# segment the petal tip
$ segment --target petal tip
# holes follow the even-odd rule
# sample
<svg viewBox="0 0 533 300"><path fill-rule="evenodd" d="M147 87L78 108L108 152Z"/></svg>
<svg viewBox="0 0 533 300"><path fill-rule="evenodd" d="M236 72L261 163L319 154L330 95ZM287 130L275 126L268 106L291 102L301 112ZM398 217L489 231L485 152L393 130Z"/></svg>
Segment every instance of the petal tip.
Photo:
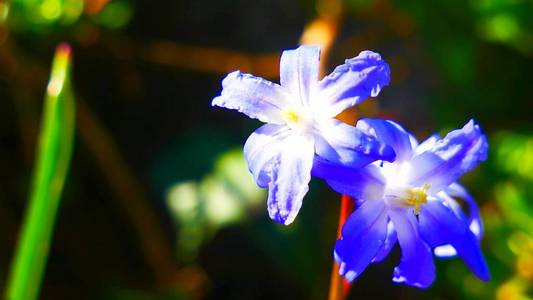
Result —
<svg viewBox="0 0 533 300"><path fill-rule="evenodd" d="M242 74L239 70L235 70L235 71L228 73L223 79L221 84L223 89L227 87L236 79L240 77L242 77L243 73Z"/></svg>
<svg viewBox="0 0 533 300"><path fill-rule="evenodd" d="M485 282L487 282L491 280L491 275L489 271L487 269L487 272L482 274L478 274L477 277L481 280Z"/></svg>
<svg viewBox="0 0 533 300"><path fill-rule="evenodd" d="M432 282L433 281L424 282L420 282L408 280L405 276L401 275L400 272L397 267L394 270L394 275L392 279L393 282L399 284L404 284L412 286L418 288L422 289L426 289L431 286Z"/></svg>
<svg viewBox="0 0 533 300"><path fill-rule="evenodd" d="M376 61L382 61L382 58L380 54L376 52L369 50L364 50L360 52L357 57L359 58L372 59Z"/></svg>
<svg viewBox="0 0 533 300"><path fill-rule="evenodd" d="M269 215L272 220L280 224L285 226L289 225L293 223L297 215L298 211L292 211L285 209L281 209L274 201L274 205L269 205L268 210ZM271 202L269 201L269 203L273 203ZM269 188L272 189L272 187Z"/></svg>
<svg viewBox="0 0 533 300"><path fill-rule="evenodd" d="M291 216L290 214L282 214L278 212L274 212L276 213L269 213L271 219L276 222L282 225L286 225L285 226L289 225L293 223L295 219L295 216Z"/></svg>
<svg viewBox="0 0 533 300"><path fill-rule="evenodd" d="M357 272L356 272L352 270L349 271L344 274L345 279L350 282L353 282L356 278L358 276Z"/></svg>
<svg viewBox="0 0 533 300"><path fill-rule="evenodd" d="M484 259L482 257L482 264L480 268L478 269L471 269L474 273L476 276L476 277L485 282L487 282L491 280L491 276L490 271Z"/></svg>
<svg viewBox="0 0 533 300"><path fill-rule="evenodd" d="M211 102L211 106L213 107L218 106L220 106L218 107L223 106L223 102L221 98L221 96L219 96L215 97Z"/></svg>
<svg viewBox="0 0 533 300"><path fill-rule="evenodd" d="M486 272L488 273L484 276L480 278L482 280L486 282L490 281L491 280L491 276L490 272Z"/></svg>

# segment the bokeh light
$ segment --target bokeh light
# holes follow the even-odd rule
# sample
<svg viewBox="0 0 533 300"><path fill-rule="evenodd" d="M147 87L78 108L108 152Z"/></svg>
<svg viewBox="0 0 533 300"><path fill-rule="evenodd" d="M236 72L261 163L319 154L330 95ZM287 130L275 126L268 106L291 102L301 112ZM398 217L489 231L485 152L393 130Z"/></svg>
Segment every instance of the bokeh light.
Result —
<svg viewBox="0 0 533 300"><path fill-rule="evenodd" d="M40 127L43 94L60 94L58 81L47 82L56 45L66 41L72 46L72 85L76 99L76 138L73 156L58 214L40 299L326 299L340 200L322 181L314 180L297 221L287 228L271 222L266 211L266 191L257 187L245 163L241 148L249 135L261 123L210 107L210 100L220 92L222 77L236 69L278 82L280 51L302 44L322 45L321 75L329 74L332 67L368 48L380 52L391 66L392 82L378 97L340 114L337 118L352 125L361 117L382 117L400 122L420 139L458 127L474 117L487 134L490 146L488 160L461 180L480 206L485 232L481 245L493 277L487 284L476 279L459 258L437 260L438 279L431 288L421 291L389 282L401 254L397 248L383 264L371 266L354 284L349 299L533 299L533 126L531 120L533 52L533 2L524 0L416 1L378 0L345 0L263 1L195 0L163 1L141 0L0 0L0 168L4 175L0 181L0 271L0 281L6 282L26 209Z"/></svg>

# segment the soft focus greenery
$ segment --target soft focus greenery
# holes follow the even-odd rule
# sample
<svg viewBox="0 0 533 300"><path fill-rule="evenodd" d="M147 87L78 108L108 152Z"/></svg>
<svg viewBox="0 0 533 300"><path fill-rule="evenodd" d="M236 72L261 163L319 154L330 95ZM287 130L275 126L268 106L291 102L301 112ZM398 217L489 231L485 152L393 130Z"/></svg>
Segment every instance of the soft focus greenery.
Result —
<svg viewBox="0 0 533 300"><path fill-rule="evenodd" d="M181 259L189 262L194 259L201 244L213 236L218 229L246 219L257 208L264 208L263 202L266 196L265 192L257 187L252 177L248 175L248 171L242 153L242 149L238 148L224 153L215 161L215 169L199 181L189 181L177 183L170 188L167 195L167 201L170 211L175 218L176 224L179 229L177 237L178 242L177 249Z"/></svg>
<svg viewBox="0 0 533 300"><path fill-rule="evenodd" d="M382 264L372 266L353 284L350 299L533 299L533 127L531 121L533 50L533 2L525 0L434 1L364 0L326 1L134 0L0 0L0 147L2 178L0 182L0 280L11 299L128 299L325 299L327 292L340 198L323 183L315 179L296 222L287 228L271 222L266 212L266 192L256 187L240 152L247 136L261 124L236 113L213 108L208 104L220 91L220 81L227 72L238 69L277 81L279 51L297 46L305 28L308 37L333 41L324 66L329 69L364 49L378 50L391 65L392 82L377 98L346 114L348 121L365 115L396 119L422 140L434 132L443 134L475 117L489 138L489 159L461 179L480 205L485 227L482 247L493 277L487 284L476 279L459 259L437 260L438 275L434 286L424 291L391 283L391 276L400 255L399 248ZM72 45L72 73L65 55L50 64L58 43L65 41ZM68 171L75 129L78 137ZM76 115L71 89L76 89ZM64 181L60 212L56 215Z"/></svg>

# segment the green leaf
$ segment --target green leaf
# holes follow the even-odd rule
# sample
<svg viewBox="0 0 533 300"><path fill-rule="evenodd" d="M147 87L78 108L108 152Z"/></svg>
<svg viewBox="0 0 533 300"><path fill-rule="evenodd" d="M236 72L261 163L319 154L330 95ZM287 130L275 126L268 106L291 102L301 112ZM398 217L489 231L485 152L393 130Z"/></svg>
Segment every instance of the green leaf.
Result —
<svg viewBox="0 0 533 300"><path fill-rule="evenodd" d="M29 201L17 248L15 253L6 291L6 298L14 300L30 300L38 297L50 246L55 218L71 158L73 145L75 118L75 107L74 98L70 83L70 64L71 54L70 45L62 44L57 47L52 67L50 80L47 88L36 156Z"/></svg>

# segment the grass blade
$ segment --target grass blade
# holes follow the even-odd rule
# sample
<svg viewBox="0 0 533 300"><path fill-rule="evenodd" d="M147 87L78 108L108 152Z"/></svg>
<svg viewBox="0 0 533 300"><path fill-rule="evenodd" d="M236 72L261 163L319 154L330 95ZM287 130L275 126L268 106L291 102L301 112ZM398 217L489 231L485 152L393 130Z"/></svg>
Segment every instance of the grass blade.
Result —
<svg viewBox="0 0 533 300"><path fill-rule="evenodd" d="M70 83L70 61L71 55L70 46L62 44L57 47L52 67L51 75L46 94L41 125L29 200L17 247L8 280L5 298L13 300L32 300L38 297L49 251L56 213L59 205L61 194L70 163L74 138L75 106L73 94Z"/></svg>

